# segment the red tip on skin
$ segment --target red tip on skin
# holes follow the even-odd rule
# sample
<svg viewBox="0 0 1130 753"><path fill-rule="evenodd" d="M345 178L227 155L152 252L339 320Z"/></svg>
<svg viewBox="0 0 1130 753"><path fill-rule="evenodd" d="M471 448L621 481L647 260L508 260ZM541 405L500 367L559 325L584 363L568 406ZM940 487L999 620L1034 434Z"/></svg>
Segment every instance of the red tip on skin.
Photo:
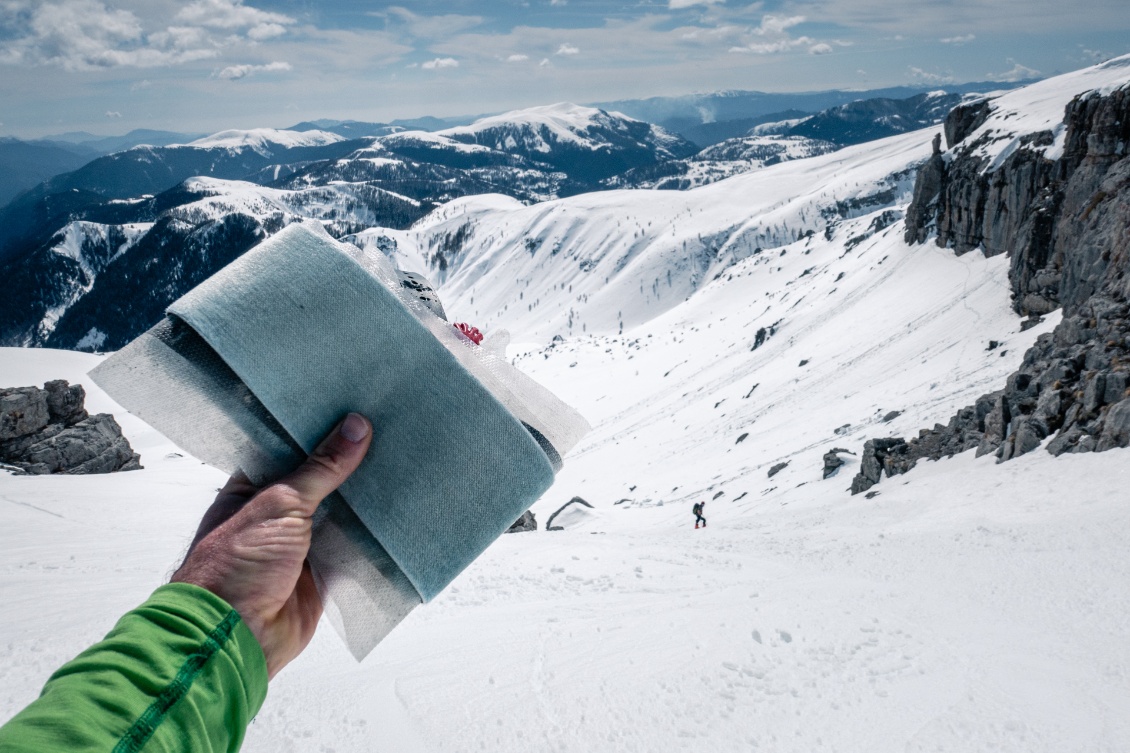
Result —
<svg viewBox="0 0 1130 753"><path fill-rule="evenodd" d="M461 322L453 324L456 328L476 345L480 344L484 337L480 330L473 326Z"/></svg>

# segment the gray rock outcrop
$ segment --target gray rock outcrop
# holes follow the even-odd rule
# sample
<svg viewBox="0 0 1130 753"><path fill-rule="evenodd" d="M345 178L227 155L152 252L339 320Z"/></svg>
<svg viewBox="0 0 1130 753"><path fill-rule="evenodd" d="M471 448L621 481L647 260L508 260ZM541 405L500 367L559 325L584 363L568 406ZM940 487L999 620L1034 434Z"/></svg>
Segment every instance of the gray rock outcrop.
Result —
<svg viewBox="0 0 1130 753"><path fill-rule="evenodd" d="M861 456L861 471L853 478L851 489L853 495L866 491L881 480L884 470L888 477L905 471L907 444L902 438L877 438L866 441Z"/></svg>
<svg viewBox="0 0 1130 753"><path fill-rule="evenodd" d="M846 461L839 457L839 453L849 454L853 455L856 454L846 449L837 447L824 454L823 459L823 474L822 478L826 479L836 474Z"/></svg>
<svg viewBox="0 0 1130 753"><path fill-rule="evenodd" d="M537 523L535 515L531 511L527 510L509 527L505 533L513 533L533 531L537 531Z"/></svg>
<svg viewBox="0 0 1130 753"><path fill-rule="evenodd" d="M84 407L85 393L81 385L69 385L64 379L46 382L44 388L26 387L0 389L0 461L24 474L41 475L57 473L76 474L105 473L140 468L140 457L133 451L114 418L108 414L89 415Z"/></svg>
<svg viewBox="0 0 1130 753"><path fill-rule="evenodd" d="M991 104L991 99L981 99L976 101L959 105L950 112L944 122L943 128L948 150L951 149L984 124L992 111Z"/></svg>
<svg viewBox="0 0 1130 753"><path fill-rule="evenodd" d="M1062 306L1064 317L1054 331L1040 336L1001 390L984 395L952 417L946 425L938 424L886 455L877 452L870 466L864 452L864 467L853 486L853 493L877 483L876 460L889 475L906 472L921 458L935 459L976 447L978 456L994 452L1001 463L1045 445L1050 454L1102 451L1130 444L1130 86L1103 96L1093 93L1077 97L1065 108L1065 143L1061 158L1051 160L1030 147L1051 144L1051 132L1033 135L994 171L986 173L984 161L973 153L983 135L964 148L960 145L988 115L954 110L946 124L947 141L956 148L949 161L930 160L918 173L921 185L907 214L906 240L917 243L936 230L936 242L960 254L981 246L987 256L1009 253L1013 308L1020 315L1037 316ZM938 192L933 191L939 165L943 171Z"/></svg>
<svg viewBox="0 0 1130 753"><path fill-rule="evenodd" d="M1130 173L1126 150L1130 139L1130 88L1124 87L1104 96L1092 92L1075 98L1065 107L1065 142L1059 159L1047 159L1041 149L1053 143L1054 133L1046 131L1022 137L1020 146L992 172L978 150L994 136L985 132L966 144L966 140L986 118L991 102L971 117L969 106L956 108L946 120L947 137L953 136L949 161L937 153L919 170L913 200L907 211L905 238L909 242L923 242L931 231L936 231L936 244L962 254L980 247L987 256L1009 254L1014 309L1022 315L1047 313L1061 306L1076 308L1098 291L1112 264L1118 266L1125 250L1128 232L1124 222L1125 202L1118 200Z"/></svg>

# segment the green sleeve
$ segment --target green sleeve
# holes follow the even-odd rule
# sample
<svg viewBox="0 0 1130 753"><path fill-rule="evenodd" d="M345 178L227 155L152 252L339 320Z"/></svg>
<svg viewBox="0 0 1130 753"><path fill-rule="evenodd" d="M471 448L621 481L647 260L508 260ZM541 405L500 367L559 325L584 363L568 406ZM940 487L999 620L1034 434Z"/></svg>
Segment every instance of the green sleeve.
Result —
<svg viewBox="0 0 1130 753"><path fill-rule="evenodd" d="M267 688L267 667L260 645L234 609L216 595L193 585L174 583L158 588L145 604L123 616L107 637L52 674L38 699L0 728L0 749L6 753L61 751L115 753L200 752L238 751L247 725L263 704Z"/></svg>

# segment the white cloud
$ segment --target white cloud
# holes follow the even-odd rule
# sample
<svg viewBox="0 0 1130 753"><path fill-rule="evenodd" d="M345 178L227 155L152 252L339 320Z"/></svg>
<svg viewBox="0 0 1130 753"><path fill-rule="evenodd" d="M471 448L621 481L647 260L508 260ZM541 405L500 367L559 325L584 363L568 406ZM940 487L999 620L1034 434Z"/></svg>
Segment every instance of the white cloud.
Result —
<svg viewBox="0 0 1130 753"><path fill-rule="evenodd" d="M1011 83L1023 80L1038 78L1040 75L1040 71L1034 69L1017 63L1014 59L1008 58L1005 63L1014 66L1009 70L1002 73L992 73L986 74L986 78L990 81L1003 82L1007 82Z"/></svg>
<svg viewBox="0 0 1130 753"><path fill-rule="evenodd" d="M111 119L120 119L122 116L120 112L116 111L106 111L105 116Z"/></svg>
<svg viewBox="0 0 1130 753"><path fill-rule="evenodd" d="M552 67L551 61L547 58L543 58L539 63L539 67L543 68Z"/></svg>
<svg viewBox="0 0 1130 753"><path fill-rule="evenodd" d="M439 57L421 64L421 69L430 70L456 68L460 65L458 60L449 57L445 58L437 58Z"/></svg>
<svg viewBox="0 0 1130 753"><path fill-rule="evenodd" d="M711 5L724 2L724 0L669 0L669 9L678 9L690 7L698 5Z"/></svg>
<svg viewBox="0 0 1130 753"><path fill-rule="evenodd" d="M755 34L762 36L777 35L785 33L788 29L805 22L806 16L797 16L785 17L766 15L757 29L753 30Z"/></svg>
<svg viewBox="0 0 1130 753"><path fill-rule="evenodd" d="M266 64L246 64L234 65L226 67L216 73L215 77L228 80L237 80L245 78L251 75L263 72L280 72L289 71L293 68L289 63L282 61L277 61Z"/></svg>
<svg viewBox="0 0 1130 753"><path fill-rule="evenodd" d="M389 25L401 29L413 38L434 39L444 39L481 25L483 18L475 15L445 14L426 16L415 13L405 7L393 6L383 11L374 11L367 14L375 17L384 18Z"/></svg>
<svg viewBox="0 0 1130 753"><path fill-rule="evenodd" d="M102 0L4 0L0 5L0 25L7 39L0 48L0 64L41 65L57 66L69 71L84 71L118 67L155 67L179 64L217 57L223 48L247 39L258 42L285 34L285 25L296 23L290 16L262 11L242 4L239 0L195 0L176 13L173 25L146 29L140 18L131 11L108 7Z"/></svg>
<svg viewBox="0 0 1130 753"><path fill-rule="evenodd" d="M567 43L563 43L558 48L555 54L569 56L579 54L580 50L578 47Z"/></svg>
<svg viewBox="0 0 1130 753"><path fill-rule="evenodd" d="M176 14L175 19L190 24L212 28L230 30L279 26L295 23L295 19L282 14L264 11L242 4L241 0L195 0L184 7Z"/></svg>
<svg viewBox="0 0 1130 753"><path fill-rule="evenodd" d="M808 36L792 37L789 32L791 28L805 22L806 16L783 16L765 15L758 27L752 29L743 37L742 44L730 47L730 52L750 53L763 55L787 52L799 49L806 49L810 54L819 55L831 53L833 48L827 43L816 40Z"/></svg>
<svg viewBox="0 0 1130 753"><path fill-rule="evenodd" d="M948 84L954 82L954 77L947 75L933 73L917 67L911 66L909 70L913 79L929 84Z"/></svg>
<svg viewBox="0 0 1130 753"><path fill-rule="evenodd" d="M529 56L522 54L512 54L505 59L507 63L515 63L524 62L529 60Z"/></svg>
<svg viewBox="0 0 1130 753"><path fill-rule="evenodd" d="M286 29L283 25L276 23L265 23L254 26L247 31L247 36L254 41L261 41L280 36L286 33Z"/></svg>
<svg viewBox="0 0 1130 753"><path fill-rule="evenodd" d="M139 91L150 88L152 86L152 82L147 79L135 82L130 86L130 91L133 92Z"/></svg>
<svg viewBox="0 0 1130 753"><path fill-rule="evenodd" d="M969 33L971 34L941 38L939 41L945 44L962 45L974 41L976 38L975 34Z"/></svg>
<svg viewBox="0 0 1130 753"><path fill-rule="evenodd" d="M712 43L729 38L739 38L745 30L738 26L726 24L714 27L694 27L687 31L681 32L680 39L687 41L699 41L708 43Z"/></svg>

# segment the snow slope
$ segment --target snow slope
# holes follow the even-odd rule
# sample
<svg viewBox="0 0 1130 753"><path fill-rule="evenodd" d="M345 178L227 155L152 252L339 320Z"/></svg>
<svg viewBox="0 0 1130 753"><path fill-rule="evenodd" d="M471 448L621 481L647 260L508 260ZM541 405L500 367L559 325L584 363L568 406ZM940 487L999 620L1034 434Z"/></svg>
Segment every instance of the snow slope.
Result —
<svg viewBox="0 0 1130 753"><path fill-rule="evenodd" d="M529 206L498 196L474 196L449 202L405 232L376 228L355 235L354 242L372 248L383 238L396 241L398 263L431 279L443 288L444 299L484 326L506 326L520 339L547 341L552 337L628 328L650 320L682 302L721 271L763 249L774 249L855 216L909 201L916 166L930 155L929 137L919 131L809 159L788 162L684 192L614 191L586 194Z"/></svg>
<svg viewBox="0 0 1130 753"><path fill-rule="evenodd" d="M832 143L800 136L752 135L722 141L701 151L688 159L663 164L656 170L630 171L626 174L608 179L605 184L614 188L639 188L669 190L684 190L701 186L739 174L751 172L776 163L810 157L834 151L840 147Z"/></svg>
<svg viewBox="0 0 1130 753"><path fill-rule="evenodd" d="M447 313L496 335L503 324L513 330L515 363L580 409L595 429L570 455L555 487L533 508L540 522L575 495L594 505L562 531L505 535L432 604L417 610L359 666L324 624L307 652L277 678L245 744L246 751L875 751L1122 751L1130 749L1130 553L1125 545L1130 449L1055 458L1036 451L1001 465L966 453L881 482L870 499L847 491L857 460L822 480L823 455L836 446L858 453L867 437L910 435L1003 383L1034 339L1057 324L1057 314L1024 333L1009 308L1008 259L902 242L907 170L930 153L930 130L777 166L689 192L611 192L526 207L497 195L449 203L411 231L361 233L356 240L439 279ZM221 478L116 410L146 469L107 477L0 478L0 501L11 522L0 529L0 582L8 607L0 615L0 720L30 701L53 668L101 635L171 571ZM0 350L0 384L31 384L58 377L79 378L98 358L52 350ZM692 529L691 503L706 499L707 529ZM87 380L93 407L109 403Z"/></svg>
<svg viewBox="0 0 1130 753"><path fill-rule="evenodd" d="M994 170L1019 148L1023 139L1037 133L1047 131L1053 134L1054 142L1041 150L1048 159L1058 159L1062 152L1066 130L1063 121L1065 107L1074 96L1091 92L1106 94L1130 81L1130 55L1124 55L1095 66L1048 79L1004 94L992 100L990 115L984 124L967 136L964 143L972 155L986 157L989 170ZM1028 146L1032 150L1041 151L1038 147Z"/></svg>

